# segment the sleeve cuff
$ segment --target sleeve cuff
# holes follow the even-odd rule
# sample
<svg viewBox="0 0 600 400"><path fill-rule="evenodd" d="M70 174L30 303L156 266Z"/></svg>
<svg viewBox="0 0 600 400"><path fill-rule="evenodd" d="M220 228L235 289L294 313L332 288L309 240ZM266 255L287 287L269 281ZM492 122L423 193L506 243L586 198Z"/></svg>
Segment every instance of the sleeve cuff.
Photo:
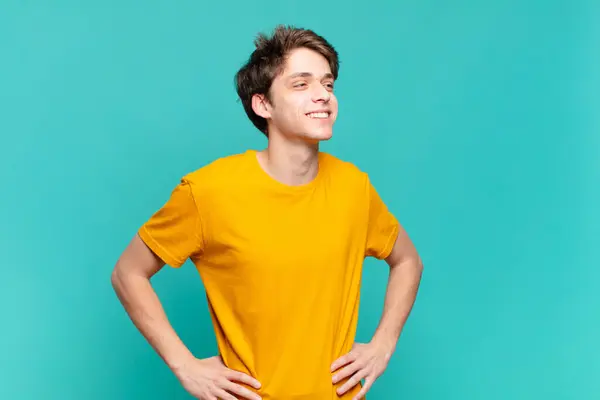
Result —
<svg viewBox="0 0 600 400"><path fill-rule="evenodd" d="M393 249L399 230L398 223L396 223L393 228L388 237L386 244L381 252L378 257L381 261L382 260L386 258L390 255Z"/></svg>
<svg viewBox="0 0 600 400"><path fill-rule="evenodd" d="M147 246L162 260L168 265L172 267L177 268L181 267L185 261L179 260L173 256L163 247L154 239L144 226L143 226L138 230L138 234Z"/></svg>

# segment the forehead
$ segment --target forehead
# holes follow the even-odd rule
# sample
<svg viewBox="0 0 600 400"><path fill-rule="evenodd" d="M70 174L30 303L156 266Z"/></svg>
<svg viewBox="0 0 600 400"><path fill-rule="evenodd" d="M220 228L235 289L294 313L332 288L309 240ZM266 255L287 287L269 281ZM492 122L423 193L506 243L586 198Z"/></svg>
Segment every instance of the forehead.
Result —
<svg viewBox="0 0 600 400"><path fill-rule="evenodd" d="M286 60L282 74L283 79L288 78L292 75L302 73L308 73L317 77L321 77L327 74L331 74L331 69L327 59L323 56L315 51L305 48L300 48L291 51Z"/></svg>

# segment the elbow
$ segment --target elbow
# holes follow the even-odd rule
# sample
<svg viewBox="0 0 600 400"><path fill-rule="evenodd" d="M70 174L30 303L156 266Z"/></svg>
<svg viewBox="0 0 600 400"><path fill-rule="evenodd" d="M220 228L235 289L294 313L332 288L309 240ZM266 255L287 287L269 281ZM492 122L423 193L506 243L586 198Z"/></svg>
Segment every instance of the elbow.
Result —
<svg viewBox="0 0 600 400"><path fill-rule="evenodd" d="M424 265L422 260L419 256L416 261L416 268L417 270L419 275L422 275L424 269Z"/></svg>
<svg viewBox="0 0 600 400"><path fill-rule="evenodd" d="M407 260L403 263L406 269L410 270L415 275L419 277L422 275L424 267L422 259L418 256L414 256Z"/></svg>
<svg viewBox="0 0 600 400"><path fill-rule="evenodd" d="M118 262L117 264L113 269L110 275L110 283L114 291L118 294L120 294L123 290L124 282L123 273L120 268Z"/></svg>
<svg viewBox="0 0 600 400"><path fill-rule="evenodd" d="M111 285L113 288L118 285L118 274L116 266L115 268L113 268L111 272L110 279Z"/></svg>
<svg viewBox="0 0 600 400"><path fill-rule="evenodd" d="M111 287L114 289L112 290L118 291L120 286L119 278L119 274L117 270L117 267L114 267L110 275L110 279Z"/></svg>

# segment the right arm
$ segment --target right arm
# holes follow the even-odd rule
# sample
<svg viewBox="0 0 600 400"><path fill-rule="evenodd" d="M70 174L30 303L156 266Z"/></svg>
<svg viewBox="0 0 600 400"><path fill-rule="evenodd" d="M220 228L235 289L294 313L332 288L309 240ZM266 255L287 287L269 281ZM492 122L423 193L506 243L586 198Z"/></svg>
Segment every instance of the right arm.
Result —
<svg viewBox="0 0 600 400"><path fill-rule="evenodd" d="M165 312L150 282L151 278L166 265L144 242L137 233L126 248L118 260L111 274L111 282L116 294L133 323L154 349L174 373L185 389L197 399L206 400L220 399L235 400L234 393L246 399L261 400L258 395L236 383L241 382L257 389L261 386L257 380L243 373L226 368L219 356L203 359L196 359L176 333L168 320Z"/></svg>
<svg viewBox="0 0 600 400"><path fill-rule="evenodd" d="M136 234L126 248L114 267L111 277L111 282L116 294L133 323L154 349L174 373L178 376L183 367L194 358L191 353L178 336L169 322L157 295L152 286L150 281L153 276L162 269L165 263L151 251L137 234Z"/></svg>

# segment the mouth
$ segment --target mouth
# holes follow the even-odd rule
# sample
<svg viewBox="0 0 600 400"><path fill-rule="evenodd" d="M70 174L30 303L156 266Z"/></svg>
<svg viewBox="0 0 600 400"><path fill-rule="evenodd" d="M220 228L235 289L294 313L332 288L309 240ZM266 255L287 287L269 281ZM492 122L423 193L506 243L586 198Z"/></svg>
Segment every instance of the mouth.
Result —
<svg viewBox="0 0 600 400"><path fill-rule="evenodd" d="M330 117L331 113L330 111L317 111L315 112L311 112L306 114L309 118L314 119L327 119Z"/></svg>

